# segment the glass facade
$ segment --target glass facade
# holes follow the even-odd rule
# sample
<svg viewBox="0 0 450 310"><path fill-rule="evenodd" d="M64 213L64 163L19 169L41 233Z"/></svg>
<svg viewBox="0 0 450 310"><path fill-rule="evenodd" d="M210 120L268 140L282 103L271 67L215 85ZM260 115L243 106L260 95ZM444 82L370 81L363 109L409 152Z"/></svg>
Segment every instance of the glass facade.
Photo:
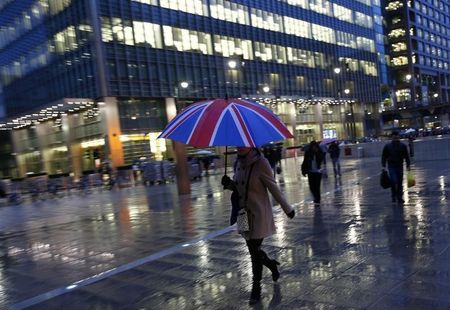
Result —
<svg viewBox="0 0 450 310"><path fill-rule="evenodd" d="M145 141L164 128L167 121L166 99L174 97L191 102L204 98L244 96L251 97L265 96L323 100L344 98L356 102L355 111L361 114L381 101L380 86L383 71L379 65L380 54L376 26L380 18L370 0L274 0L270 1L206 0L44 0L27 1L14 0L0 8L0 72L3 99L9 117L22 115L67 98L83 98L89 101L100 102L105 98L115 98L121 135L129 136L116 143L126 150L124 162L129 162L129 156L137 156L136 150L146 150ZM82 124L72 121L74 139L85 146L81 149L99 148L107 152L116 136L106 139L105 124L101 112L97 120ZM63 145L56 145L59 154L40 151L40 158L64 156ZM323 119L346 121L343 117L331 116L333 110L326 108ZM182 80L190 85L185 89L178 87ZM23 126L36 125L34 121L23 121ZM344 115L348 106L334 113ZM300 128L299 135L312 131ZM334 68L342 68L342 74L336 74ZM322 133L315 130L316 138L322 138ZM391 63L398 63L402 59L392 58ZM229 61L237 63L236 67L230 67ZM445 52L435 50L436 55ZM91 167L87 163L83 169ZM72 152L70 145L67 152Z"/></svg>
<svg viewBox="0 0 450 310"><path fill-rule="evenodd" d="M449 58L450 48L450 5L448 1L435 0L429 1L416 0L407 2L399 1L384 1L385 22L390 59L390 64L392 71L394 100L385 104L386 116L390 115L392 110L400 110L395 120L390 119L387 125L396 121L400 126L419 128L432 127L443 127L448 126L449 120L448 113L441 113L434 107L439 107L442 112L450 105L450 62Z"/></svg>

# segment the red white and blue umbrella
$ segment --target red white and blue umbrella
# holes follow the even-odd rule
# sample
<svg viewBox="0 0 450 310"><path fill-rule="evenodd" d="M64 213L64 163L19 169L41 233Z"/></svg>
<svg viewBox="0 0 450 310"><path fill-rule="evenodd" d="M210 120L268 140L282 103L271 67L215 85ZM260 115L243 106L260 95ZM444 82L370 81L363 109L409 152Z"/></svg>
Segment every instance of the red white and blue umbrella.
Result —
<svg viewBox="0 0 450 310"><path fill-rule="evenodd" d="M250 100L236 99L217 99L204 101L190 105L173 119L166 127L158 138L172 139L195 147L220 146L258 147L266 143L283 140L289 138L293 138L293 136L286 127L274 113L263 105Z"/></svg>

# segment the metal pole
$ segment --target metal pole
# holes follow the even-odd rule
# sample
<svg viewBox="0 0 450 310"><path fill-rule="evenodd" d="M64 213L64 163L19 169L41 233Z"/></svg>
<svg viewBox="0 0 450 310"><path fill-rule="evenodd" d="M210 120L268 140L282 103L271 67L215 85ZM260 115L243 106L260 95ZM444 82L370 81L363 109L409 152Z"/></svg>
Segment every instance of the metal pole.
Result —
<svg viewBox="0 0 450 310"><path fill-rule="evenodd" d="M355 142L356 138L356 127L354 114L353 107L353 102L350 102L351 116L352 122L351 126L352 125L351 131L352 137L352 142Z"/></svg>

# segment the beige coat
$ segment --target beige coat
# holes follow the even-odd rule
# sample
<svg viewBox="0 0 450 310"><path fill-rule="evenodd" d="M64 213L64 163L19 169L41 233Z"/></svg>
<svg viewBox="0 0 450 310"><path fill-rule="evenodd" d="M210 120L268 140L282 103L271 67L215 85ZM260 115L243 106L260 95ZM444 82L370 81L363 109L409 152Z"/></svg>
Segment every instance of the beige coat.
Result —
<svg viewBox="0 0 450 310"><path fill-rule="evenodd" d="M254 163L250 179L249 190L247 204L247 209L249 216L250 232L244 234L244 238L249 239L258 239L265 238L275 233L276 229L274 223L272 207L268 192L269 191L275 199L281 206L286 215L294 209L286 200L283 194L277 184L273 175L273 171L267 159L255 151L252 150L244 159L237 159L235 166L235 173L233 179L239 193L240 199L240 205L244 205L246 185L251 164Z"/></svg>

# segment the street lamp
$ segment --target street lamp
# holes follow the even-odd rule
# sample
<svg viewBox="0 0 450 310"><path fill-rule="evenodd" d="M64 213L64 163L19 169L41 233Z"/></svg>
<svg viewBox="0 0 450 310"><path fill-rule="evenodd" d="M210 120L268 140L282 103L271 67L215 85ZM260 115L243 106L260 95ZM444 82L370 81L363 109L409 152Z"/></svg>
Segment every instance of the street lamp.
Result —
<svg viewBox="0 0 450 310"><path fill-rule="evenodd" d="M334 68L334 73L336 74L340 74L341 70L341 68L337 67Z"/></svg>
<svg viewBox="0 0 450 310"><path fill-rule="evenodd" d="M189 170L186 158L187 158L186 148L184 144L180 142L173 140L173 149L175 153L176 160L175 173L176 171L178 194L181 195L189 194L191 193L189 173ZM183 89L187 89L189 87L189 83L186 81L181 81L179 84L175 85L174 89L175 95L174 97L175 103L176 110L184 108L182 106L178 106L179 86Z"/></svg>
<svg viewBox="0 0 450 310"><path fill-rule="evenodd" d="M407 82L411 81L412 77L412 75L410 74L406 74L405 79Z"/></svg>
<svg viewBox="0 0 450 310"><path fill-rule="evenodd" d="M351 119L350 130L349 130L351 134L351 138L352 142L354 142L356 138L356 127L354 114L353 107L354 100L349 100L350 108L350 114L347 115L351 116ZM350 94L350 90L351 89L348 88L344 89L344 94L348 95Z"/></svg>
<svg viewBox="0 0 450 310"><path fill-rule="evenodd" d="M237 62L234 60L229 60L228 63L228 67L231 69L236 69L237 66Z"/></svg>
<svg viewBox="0 0 450 310"><path fill-rule="evenodd" d="M189 83L185 81L182 81L180 84L180 86L184 89L188 88L189 87Z"/></svg>
<svg viewBox="0 0 450 310"><path fill-rule="evenodd" d="M267 94L268 93L270 92L270 87L268 86L264 86L262 90L263 90L263 92Z"/></svg>

